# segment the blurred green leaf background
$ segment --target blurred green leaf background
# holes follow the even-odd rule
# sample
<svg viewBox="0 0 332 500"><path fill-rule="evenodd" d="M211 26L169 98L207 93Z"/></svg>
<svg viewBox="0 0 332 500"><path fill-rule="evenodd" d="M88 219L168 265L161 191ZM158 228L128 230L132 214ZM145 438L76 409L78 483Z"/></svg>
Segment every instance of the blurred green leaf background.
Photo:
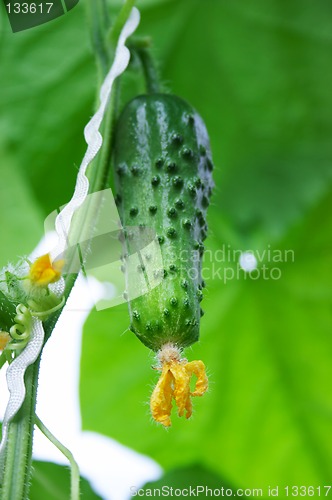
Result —
<svg viewBox="0 0 332 500"><path fill-rule="evenodd" d="M332 165L332 2L325 0L143 0L137 2L142 16L139 34L152 36L154 52L165 86L193 104L205 120L210 136L215 165L215 192L209 214L210 231L204 265L207 285L203 306L205 313L201 327L201 341L186 352L188 359L203 359L209 369L210 393L195 402L195 414L189 422L173 416L173 426L168 432L152 423L147 403L157 376L151 369L154 357L127 329L129 322L126 306L91 313L85 327L81 367L81 404L84 429L100 432L157 460L168 472L169 485L177 468L196 478L198 467L236 487L245 488L292 485L329 485L332 477ZM1 26L0 71L0 149L1 153L0 218L2 234L1 265L31 251L42 236L44 217L69 199L84 149L83 128L92 113L96 92L96 72L83 1L67 15L43 26L13 35L2 11ZM237 278L237 264L230 252L251 249L265 255L252 279L242 271ZM127 76L125 88L134 88L136 75L133 68ZM110 12L117 12L121 2L109 1ZM278 251L284 262L269 260L268 249L273 257ZM225 282L225 268L236 277ZM268 268L267 279L262 276L263 264Z"/></svg>

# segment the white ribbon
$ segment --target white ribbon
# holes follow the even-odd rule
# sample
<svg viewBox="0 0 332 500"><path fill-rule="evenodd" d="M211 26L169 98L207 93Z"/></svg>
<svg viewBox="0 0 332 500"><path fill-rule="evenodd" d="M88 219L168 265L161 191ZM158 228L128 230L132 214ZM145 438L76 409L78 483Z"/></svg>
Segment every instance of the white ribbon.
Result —
<svg viewBox="0 0 332 500"><path fill-rule="evenodd" d="M27 368L37 360L43 345L44 337L44 330L41 320L34 318L32 320L32 330L30 340L24 349L12 362L9 366L6 373L7 385L10 395L3 420L2 429L2 437L0 447L0 455L2 459L8 435L8 426L10 421L14 417L21 407L25 398L26 391L24 381L24 375Z"/></svg>

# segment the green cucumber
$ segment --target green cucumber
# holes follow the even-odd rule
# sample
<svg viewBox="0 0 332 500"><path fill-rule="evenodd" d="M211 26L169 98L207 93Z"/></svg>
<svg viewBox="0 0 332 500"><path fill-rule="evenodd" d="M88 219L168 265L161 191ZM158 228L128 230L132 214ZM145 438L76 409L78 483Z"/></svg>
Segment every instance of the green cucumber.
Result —
<svg viewBox="0 0 332 500"><path fill-rule="evenodd" d="M207 231L206 212L213 186L212 175L213 168L208 135L202 119L188 103L176 96L165 94L151 94L136 97L124 109L116 126L113 162L117 195L116 199L122 224L124 228L125 262L131 244L132 234L129 226L148 227L154 229L161 251L163 268L158 270L162 275L162 282L146 293L128 302L131 321L130 328L143 343L156 352L168 342L182 348L198 341L200 317L203 313L200 307L204 283L201 277L201 265ZM142 272L148 263L149 255L142 250ZM128 266L124 265L124 272L130 273Z"/></svg>

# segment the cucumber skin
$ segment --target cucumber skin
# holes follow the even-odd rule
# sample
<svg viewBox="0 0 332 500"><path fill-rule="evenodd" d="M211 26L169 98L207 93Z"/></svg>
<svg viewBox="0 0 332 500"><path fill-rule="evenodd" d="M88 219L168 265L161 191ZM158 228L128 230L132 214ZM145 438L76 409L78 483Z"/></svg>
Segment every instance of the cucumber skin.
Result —
<svg viewBox="0 0 332 500"><path fill-rule="evenodd" d="M200 306L204 284L201 277L201 265L207 228L206 213L213 185L212 176L213 167L207 131L201 118L189 104L176 96L165 94L151 94L137 97L126 106L119 119L116 127L113 162L117 195L116 199L123 227L143 225L154 229L161 248L164 269L162 282L147 293L128 302L131 324L130 328L145 345L155 351L159 350L164 344L170 342L181 348L198 341L200 317L203 313ZM125 235L127 249L130 243ZM143 264L146 257L143 251Z"/></svg>

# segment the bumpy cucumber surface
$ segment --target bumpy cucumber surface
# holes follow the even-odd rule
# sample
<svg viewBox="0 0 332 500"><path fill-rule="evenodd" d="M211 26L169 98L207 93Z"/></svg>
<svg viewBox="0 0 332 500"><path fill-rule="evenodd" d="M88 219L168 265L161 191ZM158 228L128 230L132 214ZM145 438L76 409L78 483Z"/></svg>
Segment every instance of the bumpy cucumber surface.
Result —
<svg viewBox="0 0 332 500"><path fill-rule="evenodd" d="M200 306L204 284L201 277L201 265L207 231L206 212L213 186L212 175L213 168L208 135L202 119L189 104L176 96L164 94L152 94L137 97L126 106L119 119L116 129L113 164L115 169L117 203L122 224L126 229L125 243L130 245L130 226L149 227L155 230L156 239L161 249L163 268L156 271L162 273L162 280L160 284L143 295L128 302L131 321L131 329L144 344L156 351L168 342L184 348L198 340L200 317L202 313ZM152 256L142 250L142 272ZM129 272L124 261L124 272Z"/></svg>

